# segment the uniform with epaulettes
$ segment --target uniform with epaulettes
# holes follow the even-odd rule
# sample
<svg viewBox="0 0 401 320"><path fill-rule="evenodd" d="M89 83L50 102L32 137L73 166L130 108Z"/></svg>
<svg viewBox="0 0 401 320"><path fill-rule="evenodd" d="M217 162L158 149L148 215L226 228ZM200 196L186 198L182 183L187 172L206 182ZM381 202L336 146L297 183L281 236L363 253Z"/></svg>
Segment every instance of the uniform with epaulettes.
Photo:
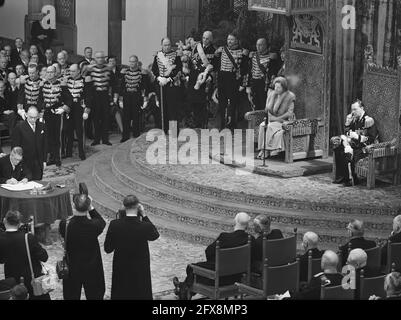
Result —
<svg viewBox="0 0 401 320"><path fill-rule="evenodd" d="M69 125L67 129L66 157L72 157L73 146L74 138L74 133L75 131L78 140L78 144L79 156L81 160L85 160L84 141L84 123L83 114L90 111L87 107L90 96L91 84L84 77L80 76L75 79L71 77L67 79L67 87L72 99L70 114Z"/></svg>
<svg viewBox="0 0 401 320"><path fill-rule="evenodd" d="M336 165L336 173L335 182L340 183L345 182L348 187L351 183L350 178L350 174L348 168L348 163L351 163L351 169L354 182L358 180L355 171L355 165L363 158L367 157L366 148L368 146L378 142L379 138L379 133L374 119L365 113L358 120L351 115L348 115L346 124L345 125L345 132L348 137L350 132L354 132L358 135L358 139L351 139L349 144L352 149L352 156L348 153L347 153L340 137L335 137L331 139L334 149L334 153Z"/></svg>
<svg viewBox="0 0 401 320"><path fill-rule="evenodd" d="M238 115L238 103L240 95L240 87L246 87L245 81L248 68L248 56L249 54L247 50L240 48L230 49L226 46L218 49L216 52L218 59L218 93L219 107L220 129L223 129L227 126L233 129L235 129L237 125ZM228 116L228 121L226 121L226 111Z"/></svg>
<svg viewBox="0 0 401 320"><path fill-rule="evenodd" d="M189 61L189 67L190 71L188 85L188 99L191 105L191 109L194 115L194 120L196 128L203 128L207 126L208 114L207 103L208 105L207 88L212 84L213 80L212 70L216 69L217 61L215 53L216 49L212 44L207 47L202 46L206 58L207 58L209 65L208 79L198 88L197 83L199 75L205 72L207 67L204 63L200 54L198 51L198 46L195 47Z"/></svg>
<svg viewBox="0 0 401 320"><path fill-rule="evenodd" d="M120 94L123 98L123 133L122 142L129 140L132 130L134 138L139 137L141 132L141 107L144 101L143 96L148 94L150 85L149 84L149 78L139 69L134 70L128 69L122 77L121 77Z"/></svg>
<svg viewBox="0 0 401 320"><path fill-rule="evenodd" d="M116 91L115 89L117 82L114 75L109 66L105 65L95 65L91 66L88 66L88 74L92 81L92 100L91 98L94 125L95 129L95 140L93 145L98 145L102 139L103 144L110 144L108 130L109 130L110 116L111 95Z"/></svg>
<svg viewBox="0 0 401 320"><path fill-rule="evenodd" d="M271 61L270 56L268 52L261 54L257 52L251 52L249 59L249 71L246 77L247 89L248 94L252 94L253 100L254 105L256 110L264 110L266 105L267 95L268 90L270 85L269 70Z"/></svg>
<svg viewBox="0 0 401 320"><path fill-rule="evenodd" d="M157 56L161 53L158 52L155 57L153 62L152 71L160 85L163 81L168 83L166 85L158 87L158 94L159 100L162 104L163 111L164 129L166 133L168 133L170 121L178 121L181 101L183 95L182 80L182 63L181 58L176 51L171 51L167 53L162 53L168 61L169 65L175 67L170 71Z"/></svg>
<svg viewBox="0 0 401 320"><path fill-rule="evenodd" d="M17 102L18 106L22 107L26 111L31 107L36 107L41 112L41 94L42 80L38 77L37 79L33 80L30 78L27 79L24 84L20 86Z"/></svg>
<svg viewBox="0 0 401 320"><path fill-rule="evenodd" d="M46 81L41 89L42 102L45 124L48 137L48 148L50 155L49 163L54 163L59 167L61 164L61 138L63 127L63 123L64 113L70 112L71 98L67 89L58 79L51 81ZM58 110L61 110L62 108L64 112L63 114L57 114Z"/></svg>

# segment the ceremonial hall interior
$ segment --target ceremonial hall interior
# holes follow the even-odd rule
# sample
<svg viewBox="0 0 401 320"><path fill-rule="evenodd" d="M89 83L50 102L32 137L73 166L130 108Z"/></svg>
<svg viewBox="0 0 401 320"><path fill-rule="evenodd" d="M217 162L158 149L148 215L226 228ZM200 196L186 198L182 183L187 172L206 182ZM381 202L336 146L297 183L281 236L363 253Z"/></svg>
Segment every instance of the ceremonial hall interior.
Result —
<svg viewBox="0 0 401 320"><path fill-rule="evenodd" d="M234 300L400 300L401 294L401 0L93 0L0 0L0 300Z"/></svg>

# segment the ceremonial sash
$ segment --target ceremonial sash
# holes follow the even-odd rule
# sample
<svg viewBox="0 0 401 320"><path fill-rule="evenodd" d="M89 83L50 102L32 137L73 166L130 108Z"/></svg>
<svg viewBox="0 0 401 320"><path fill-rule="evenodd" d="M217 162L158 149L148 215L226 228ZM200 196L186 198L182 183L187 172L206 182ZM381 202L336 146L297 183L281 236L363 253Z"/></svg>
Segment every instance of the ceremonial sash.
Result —
<svg viewBox="0 0 401 320"><path fill-rule="evenodd" d="M197 47L197 51L201 59L204 66L207 67L210 63L204 51L203 47L201 43L198 43Z"/></svg>
<svg viewBox="0 0 401 320"><path fill-rule="evenodd" d="M238 70L239 68L234 58L229 50L225 45L224 48L223 48L226 54L233 65L235 70Z"/></svg>
<svg viewBox="0 0 401 320"><path fill-rule="evenodd" d="M256 60L259 67L262 72L266 77L267 75L267 70L265 66L261 63L260 57L258 52L256 52Z"/></svg>
<svg viewBox="0 0 401 320"><path fill-rule="evenodd" d="M175 69L175 65L174 67L167 58L162 51L160 51L157 56L159 60L167 70L167 75L164 76L169 76L174 69Z"/></svg>

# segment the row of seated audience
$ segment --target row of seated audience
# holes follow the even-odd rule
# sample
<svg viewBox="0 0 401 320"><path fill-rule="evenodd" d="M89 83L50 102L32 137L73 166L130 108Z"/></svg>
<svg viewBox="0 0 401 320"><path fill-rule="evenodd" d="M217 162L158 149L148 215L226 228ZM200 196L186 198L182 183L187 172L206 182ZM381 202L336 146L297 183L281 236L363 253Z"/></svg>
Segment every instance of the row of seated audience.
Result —
<svg viewBox="0 0 401 320"><path fill-rule="evenodd" d="M107 254L115 251L113 266L112 299L152 299L148 242L156 240L159 235L155 227L146 216L138 199L134 196L128 196L124 201L125 211L110 225L104 246ZM63 282L64 299L69 300L80 299L81 288L84 287L87 299L102 300L105 292L105 284L102 260L98 239L107 224L91 204L90 196L76 195L73 202L74 216L68 220L60 222L60 234L65 239L67 224L69 232L67 251L71 273L69 278ZM350 237L349 243L341 247L340 255L332 251L321 251L319 247L319 236L313 232L304 233L302 246L306 253L299 255L301 289L297 292L291 292L291 299L302 300L319 300L322 286L327 287L341 285L345 275L338 271L345 265L354 268L356 277L356 297L358 297L359 279L363 269L365 279L383 275L381 267L375 270L367 266L368 257L365 250L376 247L376 242L364 239L364 225L362 221L354 220L347 227ZM250 235L251 217L245 213L239 213L235 218L234 232L222 234L205 251L206 261L187 266L187 276L183 283L177 277L173 280L178 297L183 300L191 299L193 295L191 290L194 282L193 265L215 271L216 265L215 256L217 244L221 249L234 248L246 245L250 240L252 271L256 274L262 274L263 244L264 240L279 240L285 238L280 230L271 229L271 220L268 215L259 215L253 222L256 238ZM19 212L9 212L4 219L6 232L0 232L0 264L5 264L6 280L0 281L0 296L4 288L12 289L22 277L31 299L50 299L49 295L38 297L32 295L31 279L24 241L24 232L20 231L21 219ZM28 240L31 251L34 277L42 276L41 262L46 262L49 258L47 252L38 242L34 235L28 234ZM401 274L393 272L386 277L385 286L389 298L401 298ZM393 230L389 238L392 243L401 243L401 216L396 216L393 222ZM313 276L309 282L308 261L311 254L314 259L321 259L321 272ZM242 280L243 274L220 278L220 286L231 285ZM382 265L387 266L387 252L385 244L382 251ZM214 282L197 276L197 282L213 286ZM21 286L16 288L17 292L22 292Z"/></svg>
<svg viewBox="0 0 401 320"><path fill-rule="evenodd" d="M320 300L321 286L337 286L342 284L344 276L339 270L345 265L355 267L356 283L356 297L359 297L359 278L363 269L365 278L371 278L383 275L382 271L387 263L387 243L382 248L382 268L375 270L366 266L368 257L365 251L376 247L375 241L364 239L364 222L355 219L347 227L350 238L349 242L341 247L338 254L333 251L323 251L319 249L319 236L313 232L305 233L302 244L305 253L299 256L301 291L293 294L292 298L298 300ZM239 247L247 244L250 235L247 231L250 225L251 219L247 213L239 213L235 219L234 233L223 233L205 250L206 261L193 264L195 266L211 270L215 270L215 255L217 241L222 249ZM254 221L254 228L257 235L256 239L251 235L252 255L252 269L254 273L262 274L263 259L262 257L264 236L268 240L284 239L281 231L276 229L271 230L271 219L266 215L259 215ZM191 291L194 280L192 265L189 265L186 270L187 278L181 283L176 276L173 280L176 295L183 300L190 299L194 295ZM313 259L322 259L321 266L322 272L315 275L308 284L308 261L311 253ZM401 216L397 216L393 223L393 230L389 238L392 243L401 243ZM218 283L222 286L226 286L242 280L242 275L222 277ZM396 283L395 279L399 279L398 273L394 273L386 279L387 286ZM214 286L213 281L198 276L197 282L207 285ZM400 288L394 290L399 293Z"/></svg>

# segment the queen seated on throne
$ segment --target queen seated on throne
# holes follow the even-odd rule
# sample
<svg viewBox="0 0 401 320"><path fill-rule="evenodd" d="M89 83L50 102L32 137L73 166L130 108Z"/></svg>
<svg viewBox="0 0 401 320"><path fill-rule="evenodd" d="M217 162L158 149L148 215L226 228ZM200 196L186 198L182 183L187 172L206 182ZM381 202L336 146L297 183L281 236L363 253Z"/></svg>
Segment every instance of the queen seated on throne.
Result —
<svg viewBox="0 0 401 320"><path fill-rule="evenodd" d="M335 179L333 183L338 184L344 184L344 186L349 187L358 184L358 178L355 172L355 165L361 160L367 157L366 147L373 144L378 143L379 134L374 119L366 114L364 104L359 99L351 106L351 114L347 116L345 127L345 135L338 137L334 137L330 140L333 147L336 167L335 170Z"/></svg>
<svg viewBox="0 0 401 320"><path fill-rule="evenodd" d="M274 90L270 90L267 99L265 112L267 116L265 121L260 126L259 130L258 149L260 152L257 158L260 159L265 159L272 155L276 155L285 150L283 124L286 122L295 120L294 107L296 98L295 94L288 89L288 82L286 78L282 77L279 77L274 80L273 84Z"/></svg>

